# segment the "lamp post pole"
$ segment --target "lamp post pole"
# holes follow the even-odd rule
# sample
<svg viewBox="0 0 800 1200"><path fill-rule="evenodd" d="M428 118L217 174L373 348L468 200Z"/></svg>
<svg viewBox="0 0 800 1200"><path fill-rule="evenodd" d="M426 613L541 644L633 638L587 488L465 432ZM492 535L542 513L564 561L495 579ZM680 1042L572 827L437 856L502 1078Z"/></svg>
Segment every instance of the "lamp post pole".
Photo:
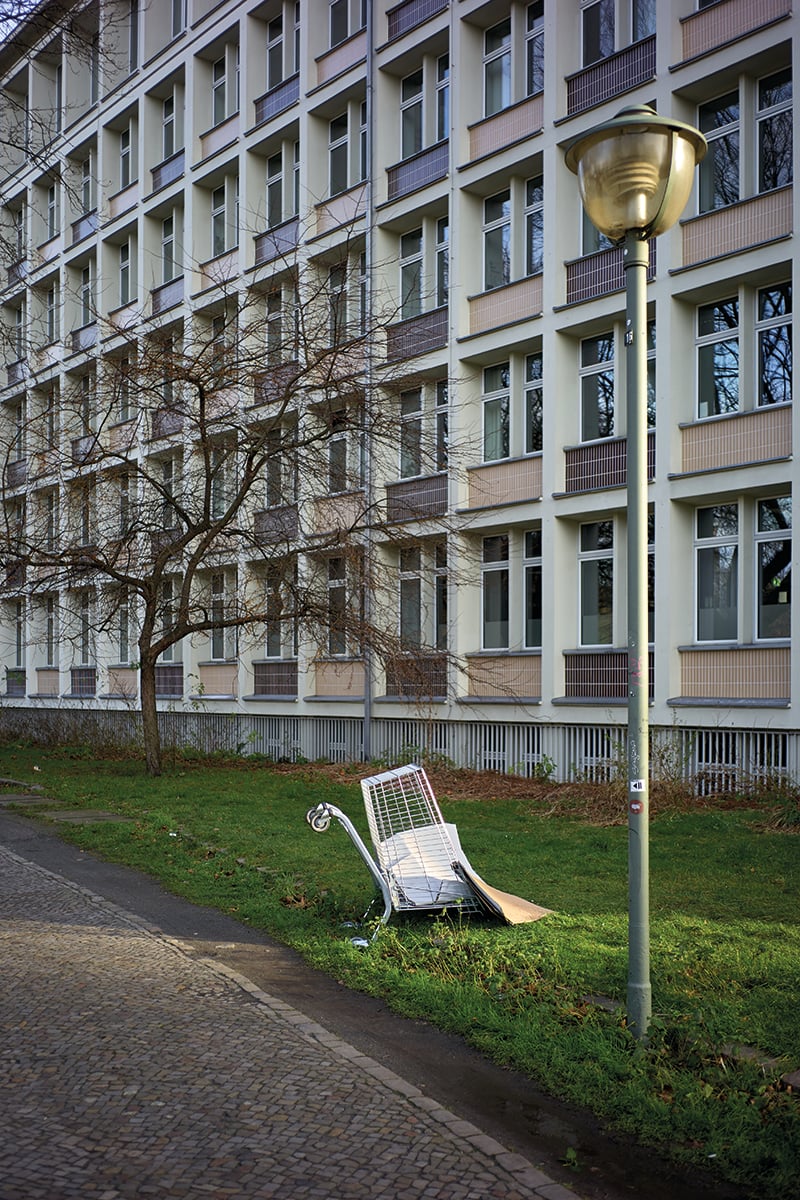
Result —
<svg viewBox="0 0 800 1200"><path fill-rule="evenodd" d="M628 689L627 776L629 899L627 1011L628 1022L637 1038L646 1035L652 1010L650 972L649 917L649 671L647 517L647 404L646 281L648 262L648 242L638 231L627 231L624 244L624 268L626 284L626 324L625 329L627 392L627 593L628 639L627 680Z"/></svg>
<svg viewBox="0 0 800 1200"><path fill-rule="evenodd" d="M652 1009L649 931L649 672L647 506L647 356L646 280L648 263L648 238L656 236L678 221L688 199L696 164L703 159L708 146L702 133L691 126L662 117L647 105L624 109L616 117L579 135L565 147L566 166L577 174L583 204L594 225L611 240L623 246L626 299L627 453L627 609L628 631L627 666L627 795L629 892L627 1018L635 1038L646 1039Z"/></svg>

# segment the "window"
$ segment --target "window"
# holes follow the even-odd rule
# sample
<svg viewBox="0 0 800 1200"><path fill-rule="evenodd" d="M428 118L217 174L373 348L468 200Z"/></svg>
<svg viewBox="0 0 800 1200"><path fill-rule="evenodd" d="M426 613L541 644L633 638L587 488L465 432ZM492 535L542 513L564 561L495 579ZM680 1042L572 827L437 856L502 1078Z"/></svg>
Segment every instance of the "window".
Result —
<svg viewBox="0 0 800 1200"><path fill-rule="evenodd" d="M526 60L526 95L534 95L544 90L544 0L539 1L528 5L526 17L526 36L525 40Z"/></svg>
<svg viewBox="0 0 800 1200"><path fill-rule="evenodd" d="M329 44L332 49L347 39L348 35L348 0L330 0L329 7Z"/></svg>
<svg viewBox="0 0 800 1200"><path fill-rule="evenodd" d="M488 117L508 107L511 102L511 19L507 19L486 30L484 37L484 115Z"/></svg>
<svg viewBox="0 0 800 1200"><path fill-rule="evenodd" d="M443 217L436 222L436 307L442 307L448 303L449 291L449 217Z"/></svg>
<svg viewBox="0 0 800 1200"><path fill-rule="evenodd" d="M129 73L134 71L138 67L139 53L139 0L130 0L129 19L128 60L128 67Z"/></svg>
<svg viewBox="0 0 800 1200"><path fill-rule="evenodd" d="M655 321L648 321L647 327L647 430L654 429L656 425L656 326Z"/></svg>
<svg viewBox="0 0 800 1200"><path fill-rule="evenodd" d="M543 269L544 238L543 233L543 176L538 176L526 181L525 187L526 191L525 204L526 275L540 273Z"/></svg>
<svg viewBox="0 0 800 1200"><path fill-rule="evenodd" d="M484 202L483 242L484 246L484 289L488 290L507 284L511 277L511 191L507 189L488 198Z"/></svg>
<svg viewBox="0 0 800 1200"><path fill-rule="evenodd" d="M131 398L131 390L132 368L131 360L127 357L122 357L115 365L115 379L117 407L116 420L122 423L126 422L132 417Z"/></svg>
<svg viewBox="0 0 800 1200"><path fill-rule="evenodd" d="M54 183L49 186L47 190L47 215L46 219L47 239L49 240L57 236L60 231L59 199L58 186Z"/></svg>
<svg viewBox="0 0 800 1200"><path fill-rule="evenodd" d="M15 322L14 331L14 341L13 350L16 361L22 361L26 355L27 324L26 313L26 304L23 298L14 312L14 318Z"/></svg>
<svg viewBox="0 0 800 1200"><path fill-rule="evenodd" d="M174 628L175 622L175 599L176 585L172 579L165 579L161 586L161 602L159 614L159 632L162 636L170 634ZM161 662L172 662L175 656L176 645L174 642L165 647L160 657Z"/></svg>
<svg viewBox="0 0 800 1200"><path fill-rule="evenodd" d="M46 339L48 344L56 343L60 335L60 302L58 284L53 282L48 288L46 294Z"/></svg>
<svg viewBox="0 0 800 1200"><path fill-rule="evenodd" d="M267 30L267 91L272 90L282 82L284 77L284 63L283 16L280 14L268 23Z"/></svg>
<svg viewBox="0 0 800 1200"><path fill-rule="evenodd" d="M211 252L214 257L224 253L227 247L227 230L226 189L224 184L212 191L211 196Z"/></svg>
<svg viewBox="0 0 800 1200"><path fill-rule="evenodd" d="M615 46L615 0L595 0L595 2L584 5L582 9L582 59L584 68L613 54Z"/></svg>
<svg viewBox="0 0 800 1200"><path fill-rule="evenodd" d="M793 178L792 127L792 87L791 70L787 68L760 80L758 84L757 138L758 148L758 192L764 192L790 184Z"/></svg>
<svg viewBox="0 0 800 1200"><path fill-rule="evenodd" d="M423 257L423 231L420 227L401 236L400 243L400 278L401 300L401 319L407 319L418 316L422 311Z"/></svg>
<svg viewBox="0 0 800 1200"><path fill-rule="evenodd" d="M93 599L92 594L88 591L80 592L78 608L79 629L77 650L79 663L84 666L91 664L92 656L91 638L93 623L92 619Z"/></svg>
<svg viewBox="0 0 800 1200"><path fill-rule="evenodd" d="M361 102L359 109L359 149L358 172L358 180L363 181L367 179L369 167L368 121L368 111L366 102Z"/></svg>
<svg viewBox="0 0 800 1200"><path fill-rule="evenodd" d="M129 663L130 659L130 598L127 590L122 590L118 599L117 618L117 647L118 663L121 665Z"/></svg>
<svg viewBox="0 0 800 1200"><path fill-rule="evenodd" d="M632 7L632 38L634 42L654 34L656 30L656 0L633 0Z"/></svg>
<svg viewBox="0 0 800 1200"><path fill-rule="evenodd" d="M437 58L436 69L436 142L443 141L449 137L450 121L450 62L448 54Z"/></svg>
<svg viewBox="0 0 800 1200"><path fill-rule="evenodd" d="M348 189L349 183L348 115L346 111L329 122L329 195L334 196Z"/></svg>
<svg viewBox="0 0 800 1200"><path fill-rule="evenodd" d="M791 633L791 609L792 509L791 496L757 501L756 549L757 573L757 639L789 638Z"/></svg>
<svg viewBox="0 0 800 1200"><path fill-rule="evenodd" d="M609 333L582 340L580 354L581 423L581 442L614 436L614 333Z"/></svg>
<svg viewBox="0 0 800 1200"><path fill-rule="evenodd" d="M482 646L483 650L498 649L508 649L509 643L509 539L506 534L483 538L482 545L481 588L482 594Z"/></svg>
<svg viewBox="0 0 800 1200"><path fill-rule="evenodd" d="M758 290L757 306L758 368L758 406L792 402L792 337L791 314L792 308L791 283L777 285Z"/></svg>
<svg viewBox="0 0 800 1200"><path fill-rule="evenodd" d="M793 131L791 70L786 68L760 79L742 78L737 87L699 106L698 125L708 139L709 150L699 169L699 212L706 212L734 203L749 195L767 192L791 184L793 177L793 160L792 149ZM755 123L742 122L742 114L755 111Z"/></svg>
<svg viewBox="0 0 800 1200"><path fill-rule="evenodd" d="M401 648L412 651L423 648L444 650L447 645L447 549L445 540L402 548L399 553L399 635Z"/></svg>
<svg viewBox="0 0 800 1200"><path fill-rule="evenodd" d="M400 105L401 127L401 155L404 160L421 151L423 147L423 72L421 68L401 81L401 100Z"/></svg>
<svg viewBox="0 0 800 1200"><path fill-rule="evenodd" d="M134 178L132 167L131 127L121 130L119 144L120 168L120 189L125 189L130 185Z"/></svg>
<svg viewBox="0 0 800 1200"><path fill-rule="evenodd" d="M226 60L224 56L212 64L212 124L216 126L226 120L228 115L227 80Z"/></svg>
<svg viewBox="0 0 800 1200"><path fill-rule="evenodd" d="M169 282L178 275L176 252L176 222L174 214L163 220L161 230L161 245L162 279L163 284Z"/></svg>
<svg viewBox="0 0 800 1200"><path fill-rule="evenodd" d="M164 161L169 158L176 152L178 140L177 136L176 107L174 94L164 99L162 106L162 157Z"/></svg>
<svg viewBox="0 0 800 1200"><path fill-rule="evenodd" d="M497 461L510 457L510 378L509 363L505 362L485 369L483 374L483 462Z"/></svg>
<svg viewBox="0 0 800 1200"><path fill-rule="evenodd" d="M14 249L15 261L22 261L26 256L26 207L23 203L13 214L14 234L15 245Z"/></svg>
<svg viewBox="0 0 800 1200"><path fill-rule="evenodd" d="M581 524L579 533L580 644L584 646L609 645L613 643L613 587L614 565L613 561L614 531L613 521L603 521Z"/></svg>
<svg viewBox="0 0 800 1200"><path fill-rule="evenodd" d="M699 107L699 128L706 136L708 143L708 152L699 167L699 212L707 212L738 201L740 196L739 165L740 132L739 125L740 109L737 89Z"/></svg>
<svg viewBox="0 0 800 1200"><path fill-rule="evenodd" d="M737 504L724 504L698 509L696 513L696 540L697 640L701 642L712 641L736 641L738 634L738 557L739 511Z"/></svg>
<svg viewBox="0 0 800 1200"><path fill-rule="evenodd" d="M543 451L543 411L542 354L540 352L526 356L525 373L525 453L529 454Z"/></svg>
<svg viewBox="0 0 800 1200"><path fill-rule="evenodd" d="M488 290L506 285L512 281L542 271L544 247L543 228L543 177L538 175L527 180L512 179L508 187L485 199L483 203L483 288Z"/></svg>
<svg viewBox="0 0 800 1200"><path fill-rule="evenodd" d="M119 246L119 301L120 305L127 305L132 298L131 283L130 243L126 241Z"/></svg>
<svg viewBox="0 0 800 1200"><path fill-rule="evenodd" d="M88 263L81 271L79 300L80 304L80 318L81 326L85 326L93 322L95 318L93 288L93 271L92 264Z"/></svg>
<svg viewBox="0 0 800 1200"><path fill-rule="evenodd" d="M267 159L267 228L272 229L283 221L283 165L282 152L278 152Z"/></svg>
<svg viewBox="0 0 800 1200"><path fill-rule="evenodd" d="M267 358L269 363L281 363L283 356L283 324L282 317L283 311L282 294L279 288L270 292L267 297L266 312L266 338Z"/></svg>
<svg viewBox="0 0 800 1200"><path fill-rule="evenodd" d="M54 597L48 596L45 602L45 665L49 667L56 667L58 662L57 654L59 642L56 601Z"/></svg>
<svg viewBox="0 0 800 1200"><path fill-rule="evenodd" d="M530 649L542 648L542 537L540 528L524 532L524 558L523 562L524 582L524 647Z"/></svg>
<svg viewBox="0 0 800 1200"><path fill-rule="evenodd" d="M182 33L186 26L186 0L171 0L171 35L173 38Z"/></svg>
<svg viewBox="0 0 800 1200"><path fill-rule="evenodd" d="M328 456L328 491L332 494L341 493L347 490L349 486L348 469L348 424L347 413L345 409L340 409L332 412L329 423Z"/></svg>
<svg viewBox="0 0 800 1200"><path fill-rule="evenodd" d="M82 214L86 215L93 211L95 204L95 186L93 166L93 159L90 154L80 165L80 193Z"/></svg>
<svg viewBox="0 0 800 1200"><path fill-rule="evenodd" d="M225 626L226 614L226 601L225 578L224 574L220 573L212 575L211 582L211 618L212 624L210 642L211 658L215 660L223 660L226 656L226 630Z"/></svg>
<svg viewBox="0 0 800 1200"><path fill-rule="evenodd" d="M344 556L336 556L329 559L327 564L328 628L328 653L333 656L341 656L347 654L347 611L346 562Z"/></svg>
<svg viewBox="0 0 800 1200"><path fill-rule="evenodd" d="M348 317L347 268L346 264L338 264L329 270L328 283L329 309L329 334L331 346L338 346L347 335L348 329Z"/></svg>
<svg viewBox="0 0 800 1200"><path fill-rule="evenodd" d="M737 297L727 300L701 306L698 310L698 414L700 418L734 412L739 409L739 302Z"/></svg>
<svg viewBox="0 0 800 1200"><path fill-rule="evenodd" d="M448 392L446 379L402 392L400 397L400 478L408 478L430 475L447 469L448 442Z"/></svg>

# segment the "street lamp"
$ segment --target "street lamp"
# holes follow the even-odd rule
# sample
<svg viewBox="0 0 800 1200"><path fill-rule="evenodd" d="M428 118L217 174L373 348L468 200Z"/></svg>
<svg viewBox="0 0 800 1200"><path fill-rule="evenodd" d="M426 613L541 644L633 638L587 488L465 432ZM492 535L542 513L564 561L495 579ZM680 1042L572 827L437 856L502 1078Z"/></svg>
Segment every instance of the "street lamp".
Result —
<svg viewBox="0 0 800 1200"><path fill-rule="evenodd" d="M577 174L582 201L591 222L611 240L624 245L623 262L626 282L627 446L628 692L627 772L629 915L627 1018L635 1037L645 1039L651 1014L649 927L649 771L648 716L649 688L647 582L647 411L646 278L648 262L647 239L665 231L678 220L689 197L696 163L703 159L708 145L702 134L691 126L659 116L651 107L643 105L624 109L614 118L579 135L565 149L566 166Z"/></svg>

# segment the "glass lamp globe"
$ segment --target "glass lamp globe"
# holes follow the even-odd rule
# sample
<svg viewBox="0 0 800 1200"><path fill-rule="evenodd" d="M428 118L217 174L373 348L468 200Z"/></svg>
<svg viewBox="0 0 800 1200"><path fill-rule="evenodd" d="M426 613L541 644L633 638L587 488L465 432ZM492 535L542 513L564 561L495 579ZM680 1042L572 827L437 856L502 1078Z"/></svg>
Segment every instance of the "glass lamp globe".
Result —
<svg viewBox="0 0 800 1200"><path fill-rule="evenodd" d="M689 197L696 165L705 155L707 148L706 138L694 127L659 116L650 106L642 105L622 110L615 118L580 135L567 146L565 156L567 167L577 174L582 201L592 223L613 242L621 241L628 232L636 232L643 238L655 236L672 226L679 218Z"/></svg>

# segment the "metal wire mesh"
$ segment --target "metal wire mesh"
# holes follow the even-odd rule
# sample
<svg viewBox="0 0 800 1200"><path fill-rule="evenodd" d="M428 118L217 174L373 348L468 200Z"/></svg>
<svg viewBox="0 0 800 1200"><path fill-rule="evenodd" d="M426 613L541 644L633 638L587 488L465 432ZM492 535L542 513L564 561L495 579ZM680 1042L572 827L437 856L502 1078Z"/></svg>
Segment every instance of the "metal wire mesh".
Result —
<svg viewBox="0 0 800 1200"><path fill-rule="evenodd" d="M457 874L453 864L464 859L455 826L445 823L425 772L418 766L407 766L362 780L361 784L369 828L379 865L389 881L397 908L437 907L449 903L457 903L468 911L476 911L479 907L470 889Z"/></svg>

